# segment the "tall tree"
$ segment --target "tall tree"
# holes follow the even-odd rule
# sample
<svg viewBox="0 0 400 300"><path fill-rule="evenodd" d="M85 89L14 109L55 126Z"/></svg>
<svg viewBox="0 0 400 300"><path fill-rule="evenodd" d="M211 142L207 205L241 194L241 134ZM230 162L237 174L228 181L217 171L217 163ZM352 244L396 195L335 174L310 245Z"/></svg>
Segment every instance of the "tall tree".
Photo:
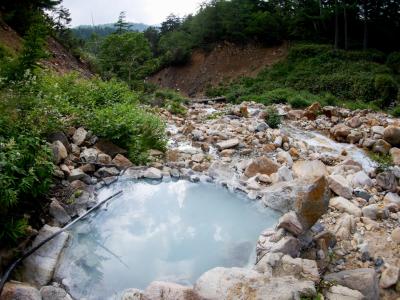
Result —
<svg viewBox="0 0 400 300"><path fill-rule="evenodd" d="M348 27L347 10L347 1L345 0L343 0L343 9L344 27L344 49L347 50L348 48Z"/></svg>
<svg viewBox="0 0 400 300"><path fill-rule="evenodd" d="M114 26L116 29L115 33L117 34L121 34L127 32L131 26L127 21L126 23L126 12L122 11L121 11L119 15L119 17L117 21L114 25Z"/></svg>
<svg viewBox="0 0 400 300"><path fill-rule="evenodd" d="M338 4L338 0L335 0L335 31L334 44L334 48L337 49L339 48L339 19Z"/></svg>

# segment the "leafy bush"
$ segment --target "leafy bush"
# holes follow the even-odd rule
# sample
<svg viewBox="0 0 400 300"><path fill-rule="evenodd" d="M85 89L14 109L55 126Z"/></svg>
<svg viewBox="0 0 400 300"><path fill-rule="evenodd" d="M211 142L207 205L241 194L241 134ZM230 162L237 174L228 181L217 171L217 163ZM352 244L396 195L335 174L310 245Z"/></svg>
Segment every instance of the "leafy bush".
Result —
<svg viewBox="0 0 400 300"><path fill-rule="evenodd" d="M379 93L380 98L382 101L381 105L382 107L386 107L396 100L397 95L398 91L398 87L394 79L390 76L386 74L380 74L375 77L374 87Z"/></svg>
<svg viewBox="0 0 400 300"><path fill-rule="evenodd" d="M292 107L293 108L303 108L308 107L311 103L311 101L299 94L291 98L291 99L289 102L289 103Z"/></svg>
<svg viewBox="0 0 400 300"><path fill-rule="evenodd" d="M281 123L281 117L276 109L272 107L269 107L266 111L266 116L265 120L269 127L274 128L278 128Z"/></svg>
<svg viewBox="0 0 400 300"><path fill-rule="evenodd" d="M400 74L400 52L392 52L388 57L386 63L386 64L394 73L399 74Z"/></svg>
<svg viewBox="0 0 400 300"><path fill-rule="evenodd" d="M2 130L0 136L0 208L0 241L6 243L15 242L24 235L27 223L21 211L27 207L35 204L34 200L45 194L48 190L52 181L53 165L51 161L51 152L41 139L30 134L22 134L10 136ZM1 123L5 125L4 118Z"/></svg>

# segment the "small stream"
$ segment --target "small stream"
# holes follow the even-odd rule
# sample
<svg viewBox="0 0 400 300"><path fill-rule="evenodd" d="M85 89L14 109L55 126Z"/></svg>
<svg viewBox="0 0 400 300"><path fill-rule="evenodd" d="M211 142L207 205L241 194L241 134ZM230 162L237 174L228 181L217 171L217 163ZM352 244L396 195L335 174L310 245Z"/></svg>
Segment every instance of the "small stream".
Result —
<svg viewBox="0 0 400 300"><path fill-rule="evenodd" d="M279 215L271 210L262 206L260 202L252 202L242 194L230 192L226 189L211 183L192 183L184 180L165 182L137 181L121 181L101 191L98 199L102 199L122 189L123 195L111 201L106 208L99 211L86 220L73 227L70 233L72 237L64 253L56 275L67 287L73 297L91 299L114 299L123 290L129 288L138 288L143 289L151 282L155 280L173 281L182 284L193 284L202 273L216 266L230 267L234 266L241 267L254 263L256 242L261 231L276 224Z"/></svg>

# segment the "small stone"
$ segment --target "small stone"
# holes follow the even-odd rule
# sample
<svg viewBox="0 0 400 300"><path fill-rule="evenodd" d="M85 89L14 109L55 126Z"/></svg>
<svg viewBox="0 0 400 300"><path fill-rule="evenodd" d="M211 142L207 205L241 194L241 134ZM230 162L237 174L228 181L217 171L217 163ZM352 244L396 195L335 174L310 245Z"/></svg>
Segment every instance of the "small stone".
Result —
<svg viewBox="0 0 400 300"><path fill-rule="evenodd" d="M120 172L117 168L113 167L103 167L96 171L96 172L94 175L97 177L102 178L107 177L118 176Z"/></svg>
<svg viewBox="0 0 400 300"><path fill-rule="evenodd" d="M77 180L79 180L85 177L86 175L82 170L78 168L79 169L74 169L71 171L69 177L68 175L68 180L71 182Z"/></svg>
<svg viewBox="0 0 400 300"><path fill-rule="evenodd" d="M297 161L293 164L292 169L294 176L298 178L307 179L316 179L322 176L324 176L328 175L328 173L325 164L318 160L309 161L305 161L301 160L302 161Z"/></svg>
<svg viewBox="0 0 400 300"><path fill-rule="evenodd" d="M34 287L24 283L14 282L7 282L5 285L1 295L1 300L42 300L42 298L39 291Z"/></svg>
<svg viewBox="0 0 400 300"><path fill-rule="evenodd" d="M342 197L335 197L330 199L329 206L334 208L342 212L346 212L357 217L361 217L362 213L361 209L354 204L348 200Z"/></svg>
<svg viewBox="0 0 400 300"><path fill-rule="evenodd" d="M267 157L263 156L253 160L247 167L244 173L245 176L249 178L254 176L258 174L263 174L270 175L277 172L279 167L277 164Z"/></svg>
<svg viewBox="0 0 400 300"><path fill-rule="evenodd" d="M397 283L399 276L400 268L393 265L389 265L391 266L388 266L383 270L381 278L379 284L381 288L389 288Z"/></svg>
<svg viewBox="0 0 400 300"><path fill-rule="evenodd" d="M67 224L71 219L71 218L57 200L54 199L51 203L49 208L49 212L52 217L61 225Z"/></svg>
<svg viewBox="0 0 400 300"><path fill-rule="evenodd" d="M279 219L278 223L277 228L283 228L292 233L296 236L298 236L304 233L304 230L302 225L297 215L294 211L292 211L285 214Z"/></svg>
<svg viewBox="0 0 400 300"><path fill-rule="evenodd" d="M362 210L363 216L369 218L373 220L384 219L388 217L388 213L387 210L381 207L377 204L372 204L362 208Z"/></svg>
<svg viewBox="0 0 400 300"><path fill-rule="evenodd" d="M239 146L239 140L237 138L233 138L235 139L232 139L220 142L216 144L217 148L220 150L229 149L237 146L238 144Z"/></svg>
<svg viewBox="0 0 400 300"><path fill-rule="evenodd" d="M97 149L93 148L85 148L80 154L80 158L82 162L90 163L94 163L97 162L97 158L99 154L99 152Z"/></svg>
<svg viewBox="0 0 400 300"><path fill-rule="evenodd" d="M389 143L393 146L397 147L400 146L400 127L390 125L384 129L383 135L383 139Z"/></svg>
<svg viewBox="0 0 400 300"><path fill-rule="evenodd" d="M51 286L45 286L40 289L40 293L42 297L42 300L72 300L71 296L63 289L59 287Z"/></svg>
<svg viewBox="0 0 400 300"><path fill-rule="evenodd" d="M378 153L385 155L388 154L391 148L391 146L389 143L382 139L380 139L376 141L373 146L372 149L373 152Z"/></svg>
<svg viewBox="0 0 400 300"><path fill-rule="evenodd" d="M57 165L63 160L68 157L68 153L67 150L62 142L57 140L51 144L51 148L53 153L53 160L56 165Z"/></svg>
<svg viewBox="0 0 400 300"><path fill-rule="evenodd" d="M400 244L400 227L398 227L394 229L391 234L392 241L398 244Z"/></svg>
<svg viewBox="0 0 400 300"><path fill-rule="evenodd" d="M112 163L116 165L119 169L126 169L133 166L133 163L127 158L121 154L117 154L112 161Z"/></svg>
<svg viewBox="0 0 400 300"><path fill-rule="evenodd" d="M392 149L391 147L390 154L392 158L393 164L398 165L396 166L400 166L400 150L399 148L393 147Z"/></svg>
<svg viewBox="0 0 400 300"><path fill-rule="evenodd" d="M112 163L112 159L110 155L103 153L99 153L97 157L97 162L101 164L108 165L110 165Z"/></svg>

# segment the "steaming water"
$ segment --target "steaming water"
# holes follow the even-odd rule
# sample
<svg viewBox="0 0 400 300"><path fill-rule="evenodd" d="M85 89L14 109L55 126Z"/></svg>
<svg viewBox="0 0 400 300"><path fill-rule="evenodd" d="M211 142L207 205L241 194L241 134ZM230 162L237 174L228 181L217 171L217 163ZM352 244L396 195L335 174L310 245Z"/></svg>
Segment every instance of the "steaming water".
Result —
<svg viewBox="0 0 400 300"><path fill-rule="evenodd" d="M75 298L99 299L114 298L118 293L127 288L145 288L151 281L158 280L174 281L183 284L193 284L202 273L216 266L237 266L241 267L254 263L256 242L261 231L275 224L279 215L255 202L249 200L243 196L212 184L200 183L193 183L183 181L154 183L143 181L138 182L128 181L119 182L101 193L100 200L121 189L124 191L123 195L112 200L106 209L102 209L86 220L78 224L71 230L72 238L64 253L61 263L56 275L68 288Z"/></svg>

